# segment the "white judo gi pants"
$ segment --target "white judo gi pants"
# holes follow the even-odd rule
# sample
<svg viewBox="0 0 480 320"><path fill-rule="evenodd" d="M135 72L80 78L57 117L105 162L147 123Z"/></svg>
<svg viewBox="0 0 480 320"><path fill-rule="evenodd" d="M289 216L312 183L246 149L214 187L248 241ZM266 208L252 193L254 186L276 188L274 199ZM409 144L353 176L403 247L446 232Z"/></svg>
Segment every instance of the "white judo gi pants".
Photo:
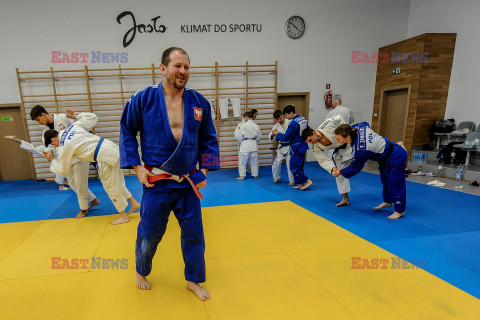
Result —
<svg viewBox="0 0 480 320"><path fill-rule="evenodd" d="M125 181L123 173L120 167L120 161L118 161L116 165L112 166L102 161L97 162L98 173L103 186L110 199L114 205L118 212L124 211L128 205L128 199L132 197L131 193L128 190L125 185Z"/></svg>
<svg viewBox="0 0 480 320"><path fill-rule="evenodd" d="M255 177L258 176L259 169L258 158L258 153L259 152L256 151L252 152L240 152L239 155L238 168L240 177L244 177L246 176L247 168L247 163L250 163L251 171L251 175Z"/></svg>
<svg viewBox="0 0 480 320"><path fill-rule="evenodd" d="M290 183L294 183L294 177L291 171L290 170L290 160L291 156L289 150L284 154L281 152L277 150L276 158L275 159L272 165L272 171L273 179L276 180L280 180L281 178L281 169L284 158L286 161L287 166L288 178Z"/></svg>
<svg viewBox="0 0 480 320"><path fill-rule="evenodd" d="M348 160L343 160L347 153L346 151L341 149L334 153L332 158L335 164L338 169L342 169L348 167L350 164L352 160L351 155ZM338 177L336 177L336 181L338 192L341 194L347 193L351 191L349 180L341 175Z"/></svg>
<svg viewBox="0 0 480 320"><path fill-rule="evenodd" d="M89 163L84 161L78 161L72 165L71 169L67 176L68 183L71 189L76 193L80 209L83 210L87 210L90 202L94 200L96 197L88 188Z"/></svg>

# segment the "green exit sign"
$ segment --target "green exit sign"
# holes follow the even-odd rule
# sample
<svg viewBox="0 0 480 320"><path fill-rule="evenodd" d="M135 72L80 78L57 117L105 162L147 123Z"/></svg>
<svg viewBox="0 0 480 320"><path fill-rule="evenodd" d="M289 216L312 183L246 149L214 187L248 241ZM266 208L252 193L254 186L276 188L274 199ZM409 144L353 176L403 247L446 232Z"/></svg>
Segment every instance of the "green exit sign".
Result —
<svg viewBox="0 0 480 320"><path fill-rule="evenodd" d="M401 67L396 68L392 69L392 75L399 74L401 73Z"/></svg>

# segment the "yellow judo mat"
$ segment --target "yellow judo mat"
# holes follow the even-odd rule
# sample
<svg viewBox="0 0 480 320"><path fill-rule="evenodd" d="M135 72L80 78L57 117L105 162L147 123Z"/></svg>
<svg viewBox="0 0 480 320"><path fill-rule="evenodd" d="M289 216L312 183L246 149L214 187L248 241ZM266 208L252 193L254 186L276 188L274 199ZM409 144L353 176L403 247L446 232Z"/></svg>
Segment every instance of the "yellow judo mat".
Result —
<svg viewBox="0 0 480 320"><path fill-rule="evenodd" d="M135 288L135 240L139 214L132 214L130 223L117 226L109 225L116 216L101 216L82 219L64 219L0 224L0 319L267 319L480 319L480 301L457 288L318 216L289 201L203 208L206 243L207 282L203 285L211 292L211 299L203 303L185 288L179 226L173 215L157 252L149 280L152 286L150 292Z"/></svg>

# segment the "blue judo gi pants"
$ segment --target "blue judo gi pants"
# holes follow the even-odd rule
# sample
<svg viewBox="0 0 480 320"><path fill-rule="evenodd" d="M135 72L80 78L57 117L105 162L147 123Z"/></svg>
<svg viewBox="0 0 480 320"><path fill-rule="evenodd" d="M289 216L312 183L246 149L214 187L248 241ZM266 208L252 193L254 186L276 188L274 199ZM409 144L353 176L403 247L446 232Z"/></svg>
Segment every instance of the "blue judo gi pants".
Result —
<svg viewBox="0 0 480 320"><path fill-rule="evenodd" d="M170 189L155 191L150 190L144 186L144 191L142 200L140 213L141 219L139 223L137 231L136 250L136 270L140 275L145 276L150 274L152 267L152 261L159 243L165 233L170 212L173 211L179 223L181 230L181 246L185 267L184 273L187 281L198 283L202 283L206 281L205 261L204 257L205 247L200 201L191 187L186 188Z"/></svg>
<svg viewBox="0 0 480 320"><path fill-rule="evenodd" d="M304 184L307 182L308 178L304 173L305 154L308 149L304 150L304 146L298 145L292 145L290 151L291 156L290 161L290 170L294 177L295 184Z"/></svg>
<svg viewBox="0 0 480 320"><path fill-rule="evenodd" d="M387 203L394 203L395 212L401 213L405 212L406 204L406 186L405 165L408 156L407 151L396 143L391 143L391 145L394 149L390 156L384 161L379 162L380 178L383 185L383 201Z"/></svg>

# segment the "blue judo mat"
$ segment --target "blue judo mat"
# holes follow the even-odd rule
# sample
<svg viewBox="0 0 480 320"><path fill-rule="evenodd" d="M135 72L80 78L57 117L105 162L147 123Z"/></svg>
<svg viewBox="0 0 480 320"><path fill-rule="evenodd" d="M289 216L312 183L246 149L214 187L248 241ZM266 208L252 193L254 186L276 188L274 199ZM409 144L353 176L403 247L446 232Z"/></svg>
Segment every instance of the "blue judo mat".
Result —
<svg viewBox="0 0 480 320"><path fill-rule="evenodd" d="M310 189L302 191L289 187L284 166L280 183L274 185L271 173L271 167L260 167L260 179L249 178L243 181L237 181L238 172L234 169L209 172L207 187L201 190L205 197L202 201L202 207L206 207L289 200L355 234L408 261L424 261L422 268L474 296L480 299L480 253L480 197L407 181L407 213L405 217L394 221L385 218L393 212L392 208L376 211L371 208L381 202L382 186L378 175L363 172L351 179L350 206L338 208L334 206L342 199L338 193L334 179L313 161L305 164L305 173L315 182ZM10 182L0 182L0 223L50 219L71 218L77 214L79 209L75 194L71 191L58 191L58 186L53 182L34 182L30 180ZM115 208L108 198L99 180L91 179L88 185L102 203L89 211L89 216L115 214ZM140 202L142 194L142 186L135 176L125 177L127 187L135 198Z"/></svg>

